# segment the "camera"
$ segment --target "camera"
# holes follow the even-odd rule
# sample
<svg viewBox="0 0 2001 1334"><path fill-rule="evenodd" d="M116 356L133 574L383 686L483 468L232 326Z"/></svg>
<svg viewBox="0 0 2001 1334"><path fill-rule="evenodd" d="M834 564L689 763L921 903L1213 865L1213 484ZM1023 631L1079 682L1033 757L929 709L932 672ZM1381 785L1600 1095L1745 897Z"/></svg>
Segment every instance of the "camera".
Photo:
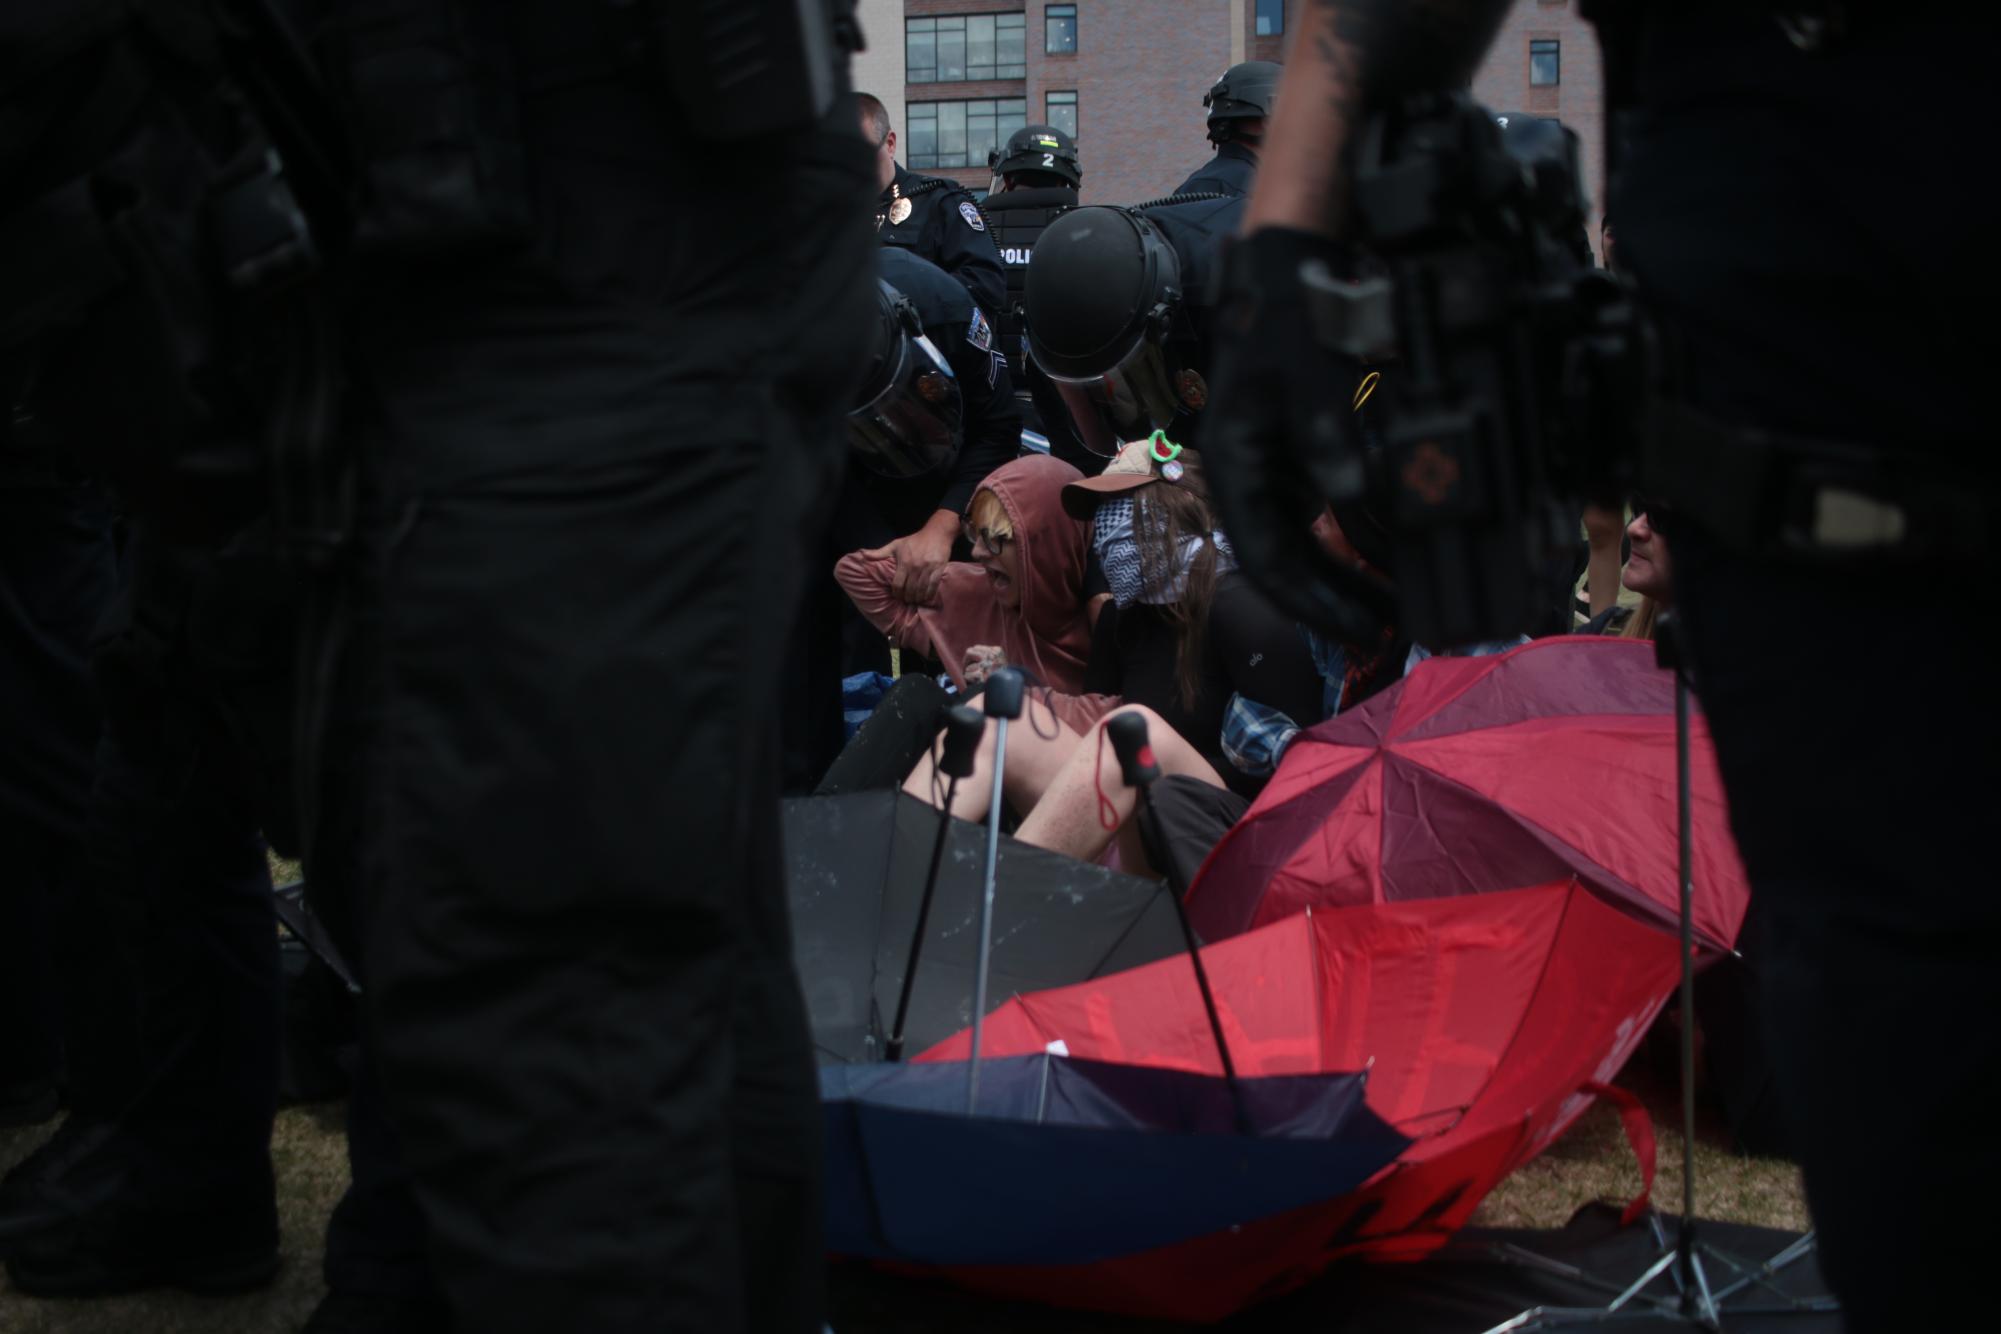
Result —
<svg viewBox="0 0 2001 1334"><path fill-rule="evenodd" d="M1585 204L1576 134L1553 122L1524 117L1499 118L1462 93L1411 98L1370 119L1355 149L1352 239L1381 265L1371 276L1347 281L1308 265L1301 275L1318 340L1341 355L1380 364L1389 348L1393 363L1372 395L1373 432L1360 480L1365 503L1384 520L1393 545L1401 628L1420 643L1445 647L1551 629L1564 603L1577 538L1575 496L1623 491L1641 454L1644 408L1659 379L1660 357L1634 291L1624 279L1595 266L1584 234Z"/></svg>

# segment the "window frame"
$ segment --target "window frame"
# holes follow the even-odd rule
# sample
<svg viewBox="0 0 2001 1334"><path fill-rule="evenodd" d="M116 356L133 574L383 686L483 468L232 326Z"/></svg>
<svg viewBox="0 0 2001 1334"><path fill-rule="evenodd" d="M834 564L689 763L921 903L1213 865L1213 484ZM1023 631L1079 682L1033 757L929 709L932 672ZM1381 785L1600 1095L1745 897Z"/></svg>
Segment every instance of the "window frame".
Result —
<svg viewBox="0 0 2001 1334"><path fill-rule="evenodd" d="M913 16L905 19L905 83L919 85L1026 79L1026 11L999 11L973 14ZM983 23L991 26L991 61L983 66L973 63L975 26ZM956 74L948 74L941 54L942 44L948 32L955 41L960 56ZM1001 59L1007 34L1018 35L1020 60L1005 62ZM929 46L929 63L912 60L914 43L920 41Z"/></svg>
<svg viewBox="0 0 2001 1334"><path fill-rule="evenodd" d="M999 149L1013 133L1026 126L1026 97L987 97L911 102L906 108L905 116L908 144L904 164L912 170L944 170L987 167L991 151ZM943 150L949 130L961 145L955 154ZM919 133L928 134L931 148L928 153L919 151ZM983 126L990 137L976 143L975 126Z"/></svg>
<svg viewBox="0 0 2001 1334"><path fill-rule="evenodd" d="M1074 142L1079 139L1080 116L1078 90L1074 89L1045 90L1045 123L1068 133ZM1058 106L1068 106L1070 123L1067 127L1059 123L1054 113Z"/></svg>
<svg viewBox="0 0 2001 1334"><path fill-rule="evenodd" d="M926 83L937 82L936 16L925 16L905 19L905 83ZM911 59L913 38L918 36L928 38L930 49L930 61L922 66ZM929 75L919 75L919 69L929 69Z"/></svg>
<svg viewBox="0 0 2001 1334"><path fill-rule="evenodd" d="M1528 48L1529 62L1529 84L1530 88L1561 87L1561 40L1553 38L1530 39ZM1552 77L1547 80L1538 79L1538 58L1549 57Z"/></svg>
<svg viewBox="0 0 2001 1334"><path fill-rule="evenodd" d="M1043 9L1045 36L1045 55L1074 55L1078 53L1080 41L1079 6L1075 3L1045 4ZM1069 46L1064 48L1050 46L1050 23L1066 18L1069 23ZM1068 11L1062 15L1052 14L1052 11Z"/></svg>
<svg viewBox="0 0 2001 1334"><path fill-rule="evenodd" d="M1285 0L1254 0L1253 23L1253 32L1256 37L1272 37L1283 36L1285 31ZM1268 7L1276 12L1274 26L1268 29L1264 26L1266 21Z"/></svg>

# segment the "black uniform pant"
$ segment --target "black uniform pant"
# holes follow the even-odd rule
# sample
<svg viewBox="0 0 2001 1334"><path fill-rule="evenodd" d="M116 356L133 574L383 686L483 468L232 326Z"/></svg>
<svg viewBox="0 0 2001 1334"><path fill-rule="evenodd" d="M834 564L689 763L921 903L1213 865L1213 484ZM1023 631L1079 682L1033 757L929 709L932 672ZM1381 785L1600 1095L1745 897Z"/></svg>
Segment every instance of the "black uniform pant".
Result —
<svg viewBox="0 0 2001 1334"><path fill-rule="evenodd" d="M803 555L797 535L831 440L807 435L754 384L692 407L703 429L646 451L413 497L385 494L373 537L366 775L366 1007L387 1090L430 1229L430 1256L461 1325L486 1330L811 1329L820 1281L817 1104L804 1009L791 966L775 805L778 668Z"/></svg>
<svg viewBox="0 0 2001 1334"><path fill-rule="evenodd" d="M262 818L269 766L257 763L242 701L250 694L282 694L290 637L265 556L193 555L167 549L141 532L133 542L129 605L98 661L108 723L98 755L87 830L87 874L93 911L88 940L101 961L89 1003L91 1041L118 1064L122 1122L139 1154L139 1188L181 1201L201 1200L261 1241L276 1228L269 1144L278 1088L280 969Z"/></svg>
<svg viewBox="0 0 2001 1334"><path fill-rule="evenodd" d="M805 593L786 655L787 671L783 687L783 740L782 787L789 796L814 792L843 748L846 739L842 706L842 681L846 676L868 671L888 673L892 666L887 639L865 620L832 576L837 560L856 550L883 547L918 530L936 511L936 487L872 483L855 464L845 467L826 534L807 563ZM914 671L921 664L912 656L908 664Z"/></svg>
<svg viewBox="0 0 2001 1334"><path fill-rule="evenodd" d="M1731 558L1697 534L1674 531L1672 551L1704 708L1713 730L1735 832L1762 909L1761 995L1786 1127L1799 1152L1825 1270L1855 1331L1961 1328L1981 1300L1986 1229L1971 1216L1987 1211L2001 1174L2001 1144L1990 1131L2001 1096L2001 1031L1994 1023L2001 908L1988 833L2000 798L2001 721L1979 627L1993 622L1997 599L1991 558L1983 570L1858 573Z"/></svg>
<svg viewBox="0 0 2001 1334"><path fill-rule="evenodd" d="M80 897L81 840L101 716L89 666L90 641L116 589L117 567L111 510L101 490L87 482L40 479L0 483L0 1089L53 1078L65 1059L65 1013L76 1016L78 997L64 995L88 968L87 933L63 927L83 925ZM89 1050L70 1053L71 1105L99 1113L103 1104Z"/></svg>

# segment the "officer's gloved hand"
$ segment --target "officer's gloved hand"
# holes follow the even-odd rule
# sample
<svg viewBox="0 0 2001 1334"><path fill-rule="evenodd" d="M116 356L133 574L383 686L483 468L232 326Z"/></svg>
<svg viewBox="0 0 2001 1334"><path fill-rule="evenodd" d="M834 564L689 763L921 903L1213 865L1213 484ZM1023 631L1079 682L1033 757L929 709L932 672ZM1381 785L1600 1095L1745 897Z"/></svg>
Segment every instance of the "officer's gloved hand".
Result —
<svg viewBox="0 0 2001 1334"><path fill-rule="evenodd" d="M1312 538L1311 525L1327 501L1357 501L1368 485L1364 454L1353 418L1353 393L1360 365L1322 342L1300 276L1302 266L1318 260L1340 273L1343 259L1337 242L1308 232L1264 228L1228 244L1220 271L1214 372L1203 430L1205 467L1239 563L1271 597L1304 621L1348 643L1373 643L1394 616L1393 592L1381 576L1333 561Z"/></svg>

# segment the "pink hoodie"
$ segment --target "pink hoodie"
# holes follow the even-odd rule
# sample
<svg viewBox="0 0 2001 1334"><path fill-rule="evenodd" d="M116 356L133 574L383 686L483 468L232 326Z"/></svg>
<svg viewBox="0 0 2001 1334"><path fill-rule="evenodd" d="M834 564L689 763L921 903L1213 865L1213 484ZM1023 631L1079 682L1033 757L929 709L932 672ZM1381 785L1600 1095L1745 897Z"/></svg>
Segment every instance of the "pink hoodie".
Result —
<svg viewBox="0 0 2001 1334"><path fill-rule="evenodd" d="M1119 703L1117 697L1080 694L1092 637L1082 589L1089 543L1089 523L1071 518L1062 508L1061 487L1082 477L1073 466L1045 456L1031 456L1012 461L987 476L979 487L994 492L1013 525L1022 579L1020 606L1008 609L996 600L984 570L977 564L956 561L946 568L934 603L918 606L903 602L893 593L894 560L857 551L844 556L835 566L835 578L868 621L902 647L937 657L961 687L964 653L978 644L1000 645L1009 661L1055 692L1049 703L1063 723L1080 732Z"/></svg>

